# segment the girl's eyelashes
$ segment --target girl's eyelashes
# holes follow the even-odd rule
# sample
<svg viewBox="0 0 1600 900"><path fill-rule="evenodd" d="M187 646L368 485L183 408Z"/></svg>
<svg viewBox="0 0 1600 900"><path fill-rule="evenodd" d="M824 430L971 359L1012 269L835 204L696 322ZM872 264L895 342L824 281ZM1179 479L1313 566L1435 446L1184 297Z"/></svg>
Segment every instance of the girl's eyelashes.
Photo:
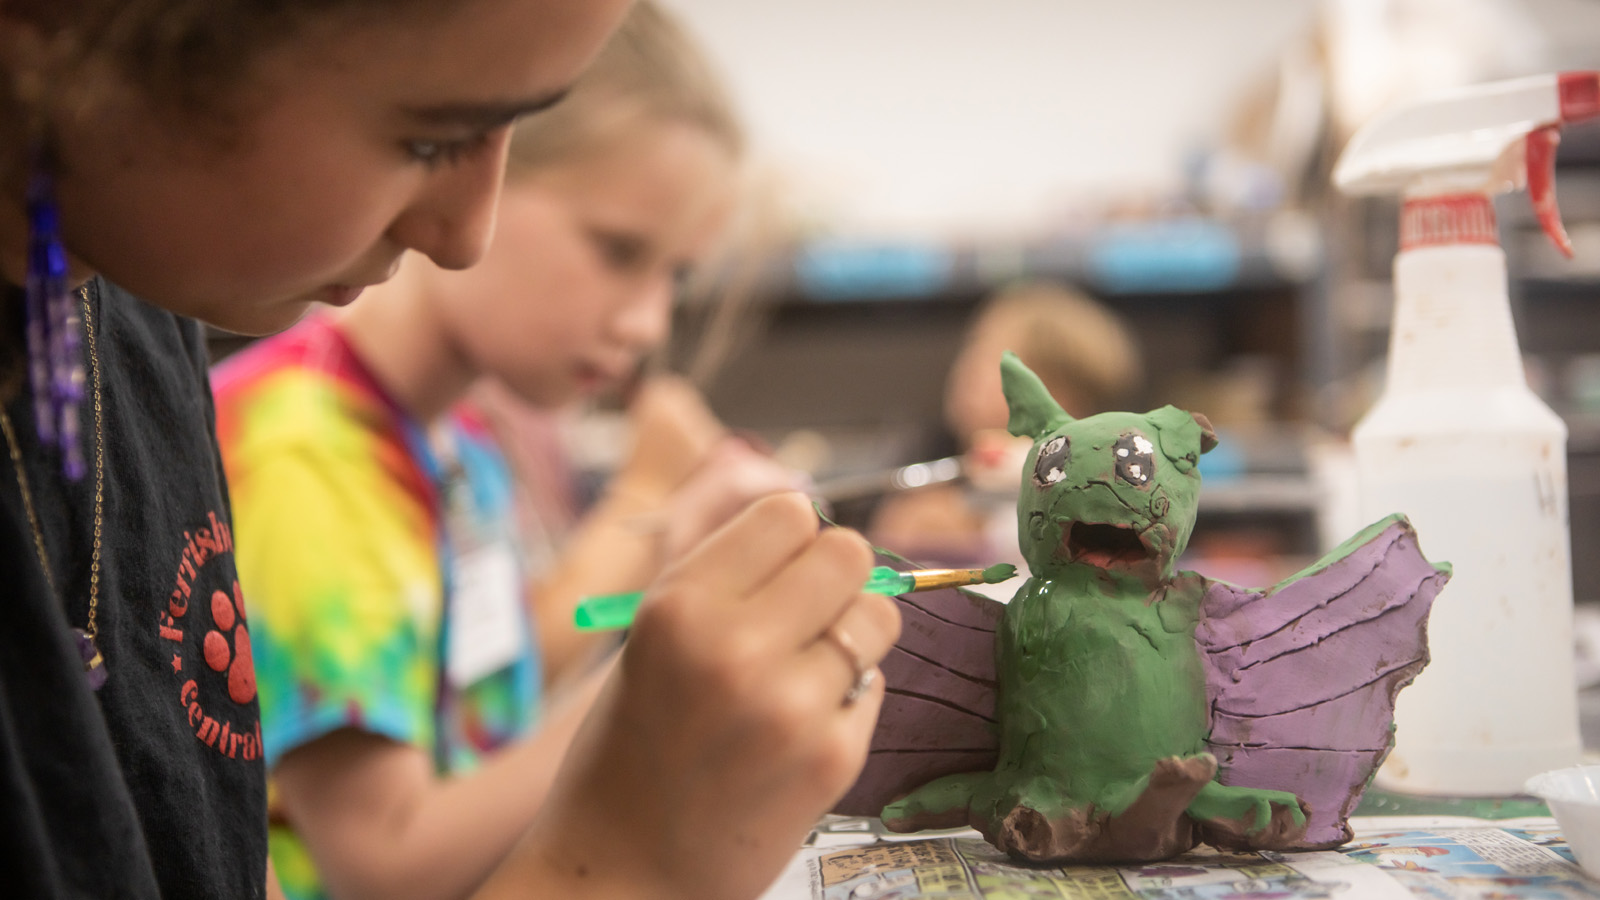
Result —
<svg viewBox="0 0 1600 900"><path fill-rule="evenodd" d="M429 169L435 169L455 165L474 153L488 146L492 132L482 132L468 137L436 140L422 139L408 140L404 142L404 149L408 157Z"/></svg>

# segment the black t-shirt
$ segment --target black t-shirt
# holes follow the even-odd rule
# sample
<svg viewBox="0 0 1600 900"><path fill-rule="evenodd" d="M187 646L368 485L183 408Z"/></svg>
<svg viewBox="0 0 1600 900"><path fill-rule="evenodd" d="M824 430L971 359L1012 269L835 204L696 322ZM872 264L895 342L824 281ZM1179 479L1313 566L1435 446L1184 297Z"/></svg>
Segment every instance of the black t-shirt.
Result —
<svg viewBox="0 0 1600 900"><path fill-rule="evenodd" d="M266 859L265 782L247 622L237 586L226 492L214 431L203 334L197 324L153 307L98 278L88 289L100 371L104 488L97 624L108 680L98 692L90 691L69 628L86 626L94 526L95 427L92 377L81 413L88 475L75 484L63 479L59 455L37 442L27 388L5 406L15 428L58 598L46 585L10 453L0 454L0 787L0 895L29 897L250 898L263 896ZM14 288L4 302L4 328L14 337L22 325Z"/></svg>

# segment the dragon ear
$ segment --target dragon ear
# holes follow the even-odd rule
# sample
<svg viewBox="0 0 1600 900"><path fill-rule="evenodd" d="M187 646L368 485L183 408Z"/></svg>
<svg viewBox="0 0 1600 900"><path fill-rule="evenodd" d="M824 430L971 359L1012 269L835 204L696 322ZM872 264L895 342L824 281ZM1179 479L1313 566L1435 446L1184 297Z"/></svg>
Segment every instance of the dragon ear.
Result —
<svg viewBox="0 0 1600 900"><path fill-rule="evenodd" d="M1008 430L1013 436L1038 438L1073 420L1051 396L1039 378L1010 351L1004 351L1001 363L1002 386L1010 412Z"/></svg>
<svg viewBox="0 0 1600 900"><path fill-rule="evenodd" d="M1205 415L1197 412L1190 412L1191 416L1200 429L1200 450L1202 454L1209 452L1217 446L1219 441L1214 428Z"/></svg>
<svg viewBox="0 0 1600 900"><path fill-rule="evenodd" d="M1149 414L1148 419L1157 427L1162 452L1180 472L1187 474L1198 462L1199 456L1217 446L1218 438L1208 419L1202 414L1188 412L1169 405Z"/></svg>

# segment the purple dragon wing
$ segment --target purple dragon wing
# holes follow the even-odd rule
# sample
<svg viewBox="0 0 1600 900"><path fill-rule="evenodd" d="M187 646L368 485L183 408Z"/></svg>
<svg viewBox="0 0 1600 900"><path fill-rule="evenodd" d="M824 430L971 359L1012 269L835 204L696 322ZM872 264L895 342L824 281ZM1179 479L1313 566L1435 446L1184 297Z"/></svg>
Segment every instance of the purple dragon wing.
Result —
<svg viewBox="0 0 1600 900"><path fill-rule="evenodd" d="M1004 604L967 592L945 588L898 597L903 626L899 641L880 665L888 688L863 773L833 811L842 815L877 816L886 805L927 782L949 774L993 769L999 746L995 729L995 632L1004 613Z"/></svg>
<svg viewBox="0 0 1600 900"><path fill-rule="evenodd" d="M1274 588L1255 591L1210 581L1203 596L1196 636L1205 672L1211 728L1208 745L1220 764L1217 778L1222 784L1293 791L1310 807L1304 847L1333 847L1350 839L1347 819L1391 747L1394 698L1428 662L1426 620L1434 598L1449 576L1448 567L1434 567L1420 552L1415 531L1405 518L1396 514L1369 527L1311 567Z"/></svg>

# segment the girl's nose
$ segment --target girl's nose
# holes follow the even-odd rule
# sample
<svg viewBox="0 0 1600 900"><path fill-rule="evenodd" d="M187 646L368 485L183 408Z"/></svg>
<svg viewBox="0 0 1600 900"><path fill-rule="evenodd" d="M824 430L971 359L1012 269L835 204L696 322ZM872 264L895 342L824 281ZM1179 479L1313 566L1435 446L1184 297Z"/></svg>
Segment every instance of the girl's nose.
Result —
<svg viewBox="0 0 1600 900"><path fill-rule="evenodd" d="M640 350L652 349L664 343L670 333L672 308L675 298L675 280L668 276L656 276L640 287L639 293L621 308L612 321L613 337Z"/></svg>
<svg viewBox="0 0 1600 900"><path fill-rule="evenodd" d="M422 252L444 269L464 269L478 262L486 251L492 235L510 135L509 128L488 136L489 145L472 153L467 157L432 174L423 192L392 224L389 233L391 239L403 246Z"/></svg>

